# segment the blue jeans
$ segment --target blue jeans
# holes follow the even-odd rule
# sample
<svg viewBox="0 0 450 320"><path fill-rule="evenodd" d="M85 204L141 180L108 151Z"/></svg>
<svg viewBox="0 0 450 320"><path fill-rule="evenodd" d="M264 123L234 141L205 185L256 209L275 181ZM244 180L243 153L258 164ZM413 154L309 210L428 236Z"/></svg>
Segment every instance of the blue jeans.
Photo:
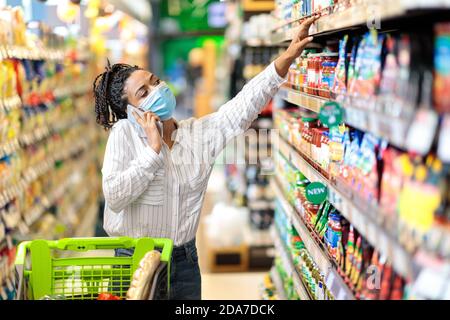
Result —
<svg viewBox="0 0 450 320"><path fill-rule="evenodd" d="M187 243L178 247L174 247L172 255L170 275L170 292L167 294L167 268L160 275L158 279L155 295L155 300L163 300L167 299L176 300L201 300L201 277L195 240L195 238ZM132 256L134 251L133 249L115 249L115 256Z"/></svg>

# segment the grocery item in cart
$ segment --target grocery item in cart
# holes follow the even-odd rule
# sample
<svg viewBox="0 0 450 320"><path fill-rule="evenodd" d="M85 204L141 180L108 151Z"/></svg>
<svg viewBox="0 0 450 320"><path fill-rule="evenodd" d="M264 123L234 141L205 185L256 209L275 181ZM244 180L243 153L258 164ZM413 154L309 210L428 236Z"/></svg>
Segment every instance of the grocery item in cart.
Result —
<svg viewBox="0 0 450 320"><path fill-rule="evenodd" d="M133 277L130 288L129 288L126 296L127 300L146 300L149 298L152 280L156 270L160 263L160 255L161 257L160 251L154 250L147 253L141 261L138 269L134 272Z"/></svg>

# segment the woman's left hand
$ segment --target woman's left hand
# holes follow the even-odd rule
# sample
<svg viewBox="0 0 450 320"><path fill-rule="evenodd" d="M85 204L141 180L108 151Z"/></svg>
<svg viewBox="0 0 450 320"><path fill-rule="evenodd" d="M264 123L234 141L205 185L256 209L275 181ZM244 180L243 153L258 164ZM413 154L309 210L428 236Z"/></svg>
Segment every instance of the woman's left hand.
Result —
<svg viewBox="0 0 450 320"><path fill-rule="evenodd" d="M296 35L295 35L288 48L282 55L275 60L275 67L278 73L281 77L285 77L288 71L290 66L296 58L300 56L307 44L311 42L314 38L309 36L309 29L312 24L321 16L319 15L315 15L303 21Z"/></svg>

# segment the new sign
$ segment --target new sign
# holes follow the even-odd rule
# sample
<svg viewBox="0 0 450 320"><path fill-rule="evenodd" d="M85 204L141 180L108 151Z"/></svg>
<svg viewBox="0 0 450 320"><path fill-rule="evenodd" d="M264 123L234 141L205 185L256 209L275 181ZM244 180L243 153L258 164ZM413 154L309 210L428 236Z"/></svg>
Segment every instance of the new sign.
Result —
<svg viewBox="0 0 450 320"><path fill-rule="evenodd" d="M319 182L314 182L309 184L306 188L306 197L308 201L316 205L318 205L325 201L327 197L327 187L323 184Z"/></svg>

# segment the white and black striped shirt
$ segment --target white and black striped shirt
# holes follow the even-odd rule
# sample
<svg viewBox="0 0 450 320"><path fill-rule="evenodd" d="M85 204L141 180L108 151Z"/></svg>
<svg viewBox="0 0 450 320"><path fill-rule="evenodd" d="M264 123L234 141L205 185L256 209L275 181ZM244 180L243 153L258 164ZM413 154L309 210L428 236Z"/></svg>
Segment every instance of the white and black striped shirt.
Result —
<svg viewBox="0 0 450 320"><path fill-rule="evenodd" d="M110 236L150 237L159 238L171 238L176 246L186 243L195 237L198 226L200 213L208 181L215 159L229 141L249 128L262 109L276 93L285 80L278 75L273 64L249 82L236 97L224 105L216 112L199 119L190 119L179 122L174 138L174 144L171 150L164 143L159 155L149 147L144 136L141 135L127 119L120 120L113 126L107 143L102 171L103 177L103 190L106 204L104 227Z"/></svg>

